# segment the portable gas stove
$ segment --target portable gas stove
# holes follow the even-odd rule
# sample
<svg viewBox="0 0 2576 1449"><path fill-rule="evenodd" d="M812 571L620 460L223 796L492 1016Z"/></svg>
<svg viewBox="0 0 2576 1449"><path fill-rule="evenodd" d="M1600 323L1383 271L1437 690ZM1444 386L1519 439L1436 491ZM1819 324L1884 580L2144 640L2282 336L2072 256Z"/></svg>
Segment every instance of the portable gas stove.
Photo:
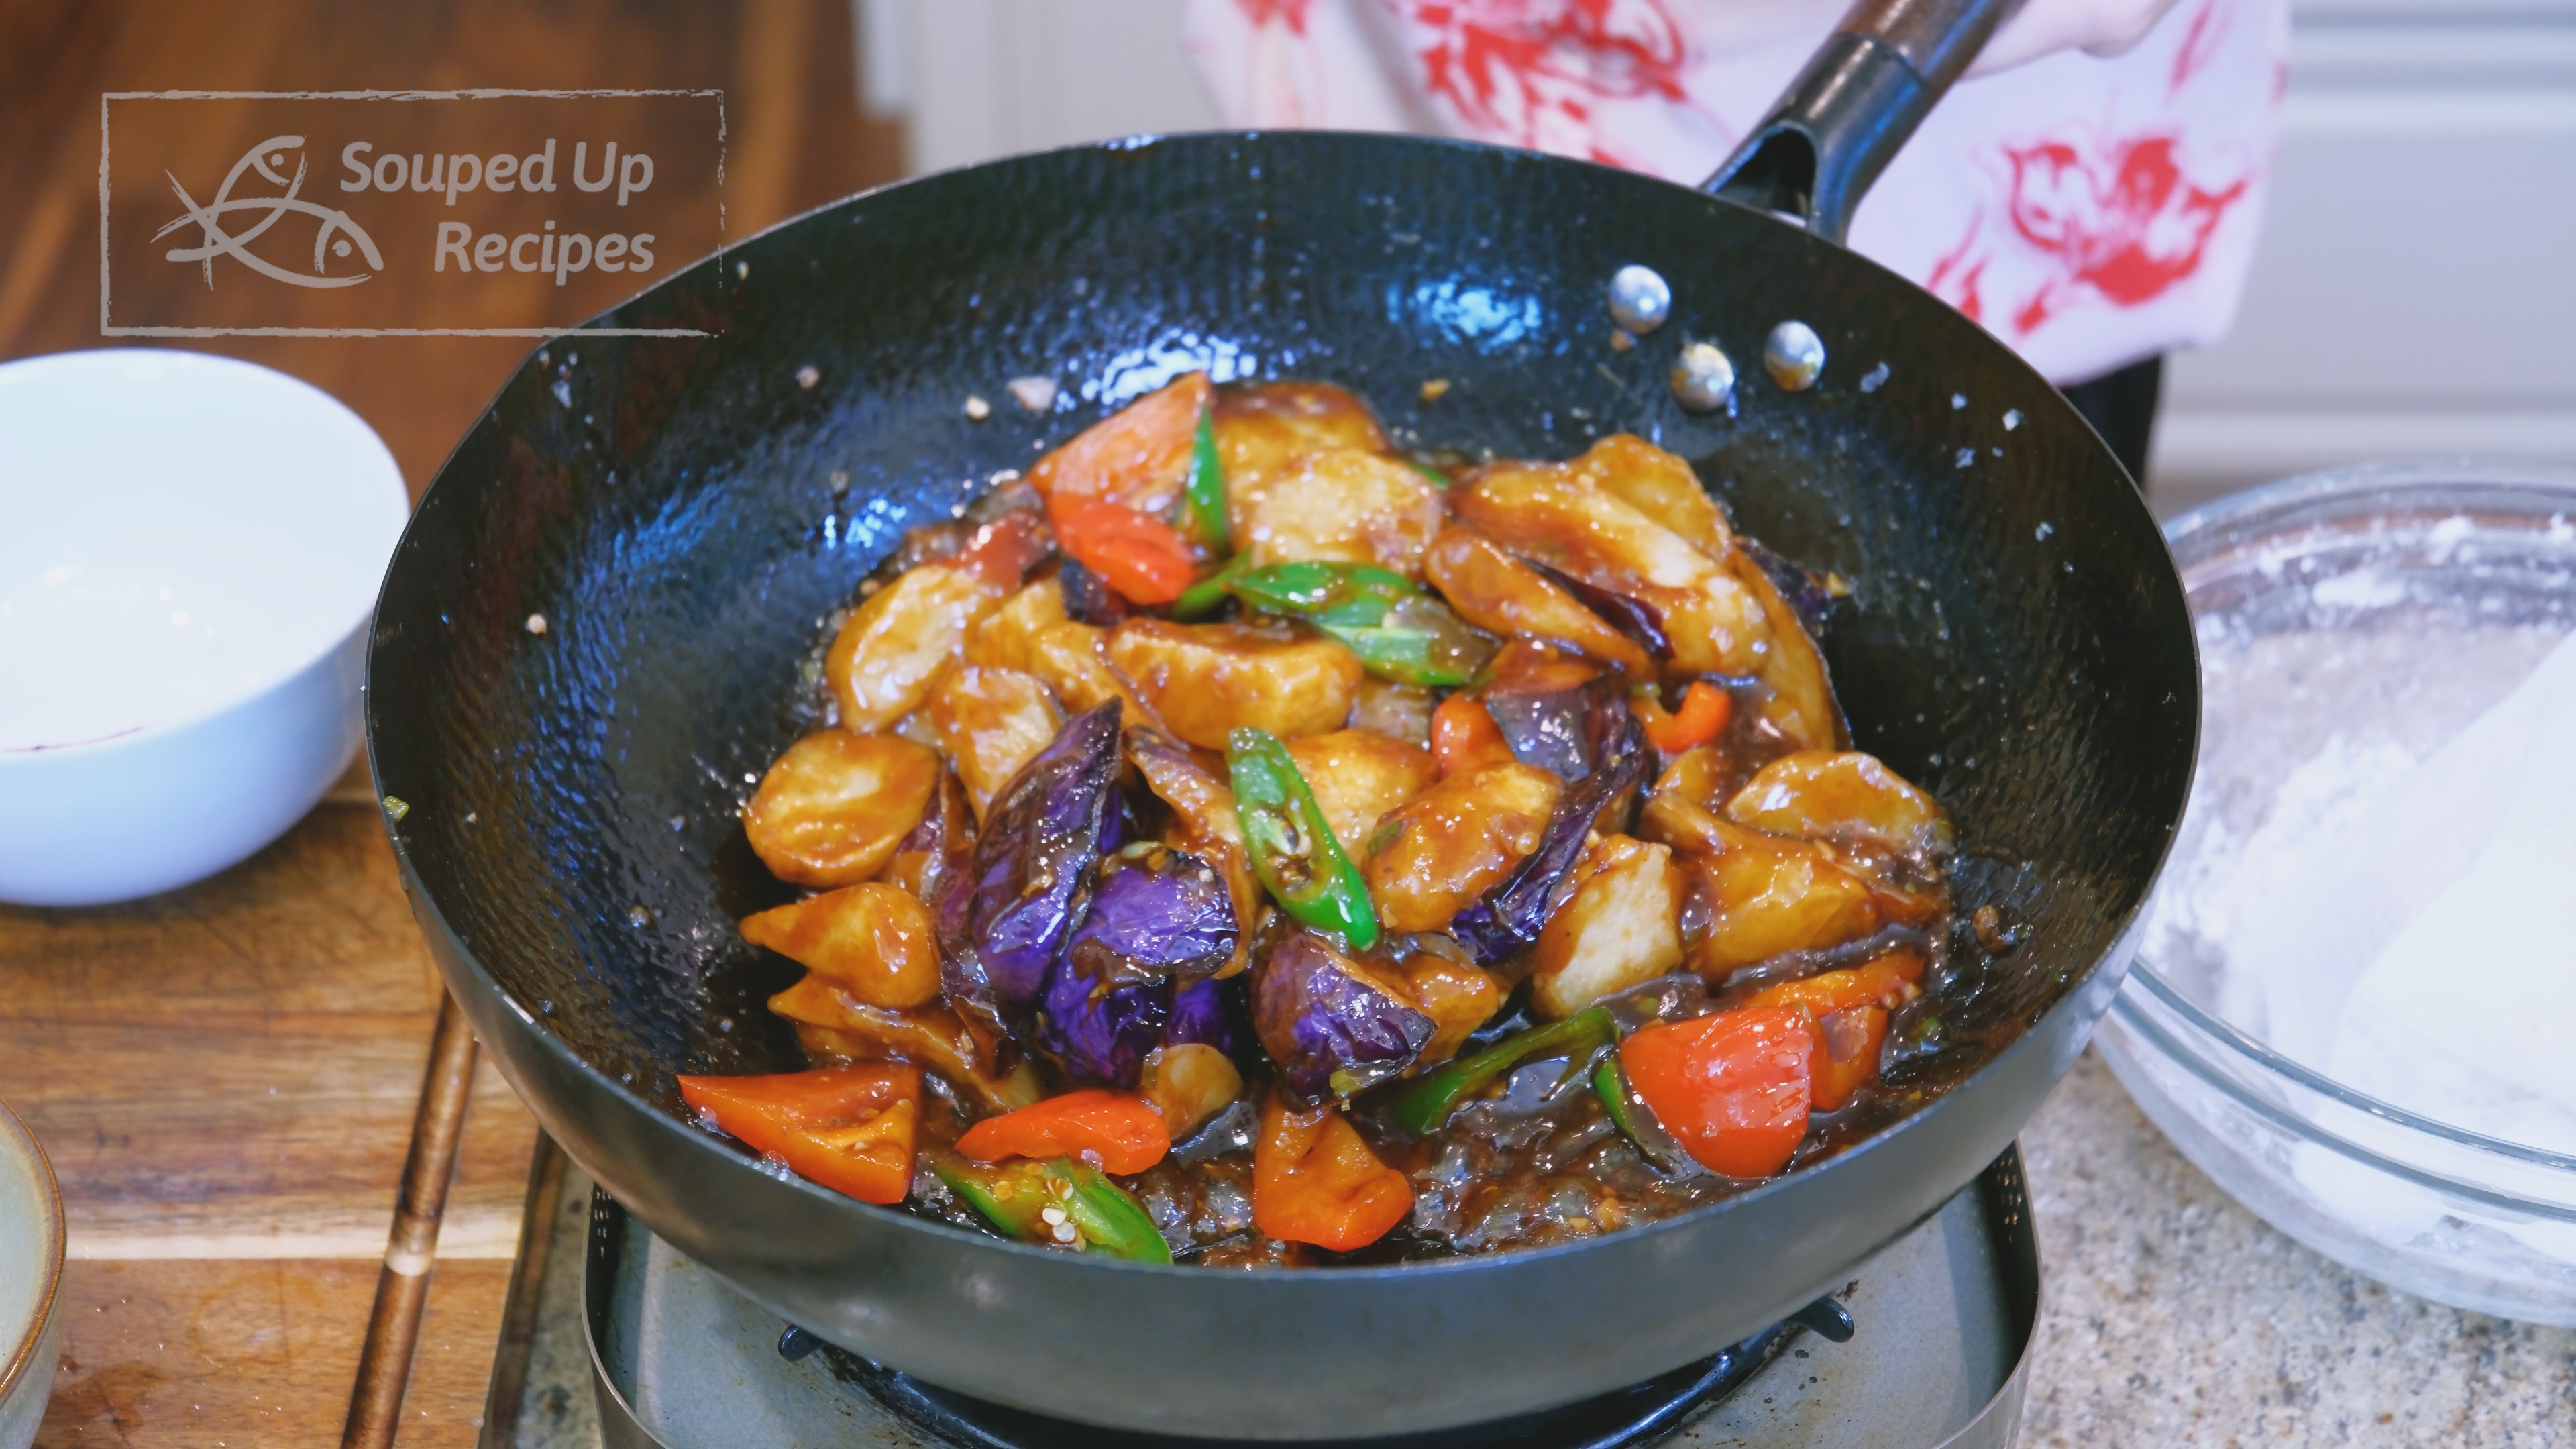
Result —
<svg viewBox="0 0 2576 1449"><path fill-rule="evenodd" d="M1349 1442L1375 1449L1454 1449L1498 1444L1525 1449L1614 1449L1666 1441L1747 1449L1794 1445L1812 1449L2001 1449L2014 1441L2025 1389L2024 1361L2039 1303L2038 1259L2017 1147L1915 1230L1857 1268L1848 1286L1785 1322L1696 1364L1578 1405L1439 1433ZM878 1445L904 1449L1190 1449L1220 1442L1141 1435L1058 1421L958 1395L842 1351L780 1321L634 1223L613 1199L593 1191L581 1283L583 1317L605 1449L730 1449L734 1446Z"/></svg>

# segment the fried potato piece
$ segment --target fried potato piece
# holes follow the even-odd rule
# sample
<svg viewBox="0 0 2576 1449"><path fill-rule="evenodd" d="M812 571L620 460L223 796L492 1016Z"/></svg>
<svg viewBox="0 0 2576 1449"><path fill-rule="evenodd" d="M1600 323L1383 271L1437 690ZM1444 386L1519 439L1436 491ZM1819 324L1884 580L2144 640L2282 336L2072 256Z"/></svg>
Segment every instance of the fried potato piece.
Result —
<svg viewBox="0 0 2576 1449"><path fill-rule="evenodd" d="M1633 435L1619 434L1600 440L1569 465L1607 493L1627 503L1688 541L1711 560L1722 561L1734 550L1734 536L1723 513L1684 459Z"/></svg>
<svg viewBox="0 0 2576 1449"><path fill-rule="evenodd" d="M1371 452L1343 449L1309 454L1277 470L1247 508L1244 526L1235 535L1235 546L1251 553L1253 566L1308 560L1377 564L1418 580L1426 547L1446 522L1445 492L1406 464Z"/></svg>
<svg viewBox="0 0 2576 1449"><path fill-rule="evenodd" d="M1452 525L1434 538L1424 557L1426 577L1465 622L1511 639L1533 636L1561 643L1637 678L1653 678L1655 662L1642 647L1583 606L1575 597L1516 559L1493 540L1471 528Z"/></svg>
<svg viewBox="0 0 2576 1449"><path fill-rule="evenodd" d="M1505 992L1501 982L1488 971L1426 950L1407 957L1402 964L1402 977L1412 1003L1435 1023L1434 1033L1415 1060L1415 1071L1452 1059L1465 1040L1500 1008Z"/></svg>
<svg viewBox="0 0 2576 1449"><path fill-rule="evenodd" d="M927 707L943 747L952 760L980 822L993 796L1053 740L1064 719L1047 684L1035 675L1011 669L967 666L944 673L932 693Z"/></svg>
<svg viewBox="0 0 2576 1449"><path fill-rule="evenodd" d="M1547 922L1535 947L1529 1001L1535 1014L1559 1020L1614 994L1675 970L1684 960L1680 928L1683 882L1669 847L1614 834L1589 842L1573 893Z"/></svg>
<svg viewBox="0 0 2576 1449"><path fill-rule="evenodd" d="M841 626L826 654L824 672L843 728L861 732L887 729L920 704L927 695L936 674L955 655L971 626L1001 603L1006 591L979 573L942 564L925 564L908 570L865 601Z"/></svg>
<svg viewBox="0 0 2576 1449"><path fill-rule="evenodd" d="M862 882L747 917L738 926L745 940L787 956L868 1005L900 1010L926 1006L937 999L941 990L938 949L930 914L920 901L893 885Z"/></svg>
<svg viewBox="0 0 2576 1449"><path fill-rule="evenodd" d="M1347 448L1374 453L1389 452L1389 442L1367 405L1349 391L1322 383L1270 383L1217 389L1212 423L1228 493L1229 530L1239 539L1248 533L1251 513L1272 479L1306 454Z"/></svg>
<svg viewBox="0 0 2576 1449"><path fill-rule="evenodd" d="M1189 1043L1155 1048L1145 1056L1138 1091L1162 1118L1173 1142L1183 1141L1243 1094L1245 1084L1239 1070L1221 1049L1202 1043Z"/></svg>
<svg viewBox="0 0 2576 1449"><path fill-rule="evenodd" d="M1814 840L1860 841L1929 860L1947 852L1952 840L1951 826L1938 803L1866 753L1810 750L1784 756L1759 770L1727 804L1727 816L1736 823L1775 834Z"/></svg>
<svg viewBox="0 0 2576 1449"><path fill-rule="evenodd" d="M1797 614L1754 558L1738 550L1727 558L1727 570L1759 605L1764 622L1763 634L1753 646L1757 662L1754 671L1771 693L1759 708L1759 716L1796 750L1833 750L1847 743L1848 735L1821 655Z"/></svg>
<svg viewBox="0 0 2576 1449"><path fill-rule="evenodd" d="M1639 823L1642 838L1665 843L1684 853L1715 853L1726 848L1726 837L1722 832L1723 791L1730 765L1717 746L1699 746L1676 756L1657 779L1645 800Z"/></svg>
<svg viewBox="0 0 2576 1449"><path fill-rule="evenodd" d="M943 766L935 751L893 736L857 734L833 728L797 740L770 768L742 813L746 833L756 854L777 878L801 885L832 887L857 884L880 872L925 812Z"/></svg>
<svg viewBox="0 0 2576 1449"><path fill-rule="evenodd" d="M1370 731L1346 729L1296 740L1287 749L1309 785L1330 828L1347 854L1359 859L1379 821L1438 780L1437 767L1429 751Z"/></svg>
<svg viewBox="0 0 2576 1449"><path fill-rule="evenodd" d="M1368 855L1362 869L1382 925L1391 932L1433 931L1445 927L1456 914L1508 876L1539 845L1564 786L1556 774L1514 762L1440 780L1398 809L1383 824L1395 826L1390 839Z"/></svg>
<svg viewBox="0 0 2576 1449"><path fill-rule="evenodd" d="M1394 682L1371 675L1361 680L1346 726L1353 729L1365 729L1428 749L1432 734L1432 718L1436 703L1434 692L1425 687Z"/></svg>
<svg viewBox="0 0 2576 1449"><path fill-rule="evenodd" d="M963 658L969 667L1012 669L1043 679L1066 709L1079 714L1114 696L1124 701L1124 724L1154 723L1157 717L1131 683L1110 665L1105 649L1107 630L1068 618L1059 583L1051 577L1020 590L967 633Z"/></svg>
<svg viewBox="0 0 2576 1449"><path fill-rule="evenodd" d="M972 1037L952 1011L938 1007L915 1011L896 1011L868 1004L811 974L796 985L768 1000L769 1010L793 1022L800 1042L817 1066L893 1059L928 1067L976 1094L987 1108L1000 1113L1032 1105L1046 1096L1043 1080L1028 1061L1021 1061L1011 1073L997 1077L980 1069Z"/></svg>
<svg viewBox="0 0 2576 1449"><path fill-rule="evenodd" d="M1244 624L1183 625L1140 616L1121 623L1108 635L1107 657L1175 736L1189 743L1222 750L1232 729L1257 726L1285 740L1340 729L1365 670L1355 654L1336 642Z"/></svg>
<svg viewBox="0 0 2576 1449"><path fill-rule="evenodd" d="M1685 673L1751 673L1765 628L1759 603L1722 567L1681 536L1630 504L1602 490L1572 465L1501 461L1478 470L1453 502L1461 519L1516 553L1543 563L1583 583L1639 601L1655 612L1672 647L1672 665Z"/></svg>
<svg viewBox="0 0 2576 1449"><path fill-rule="evenodd" d="M1047 454L1029 471L1029 481L1042 498L1064 496L1103 501L1159 517L1170 511L1184 490L1192 464L1197 421L1213 393L1206 372L1194 372L1123 408Z"/></svg>
<svg viewBox="0 0 2576 1449"><path fill-rule="evenodd" d="M1871 883L1842 866L1823 844L1773 837L1722 821L1715 828L1725 847L1714 855L1685 855L1678 862L1705 912L1708 924L1685 944L1690 968L1720 985L1735 971L1790 951L1828 948L1868 935L1883 924Z"/></svg>

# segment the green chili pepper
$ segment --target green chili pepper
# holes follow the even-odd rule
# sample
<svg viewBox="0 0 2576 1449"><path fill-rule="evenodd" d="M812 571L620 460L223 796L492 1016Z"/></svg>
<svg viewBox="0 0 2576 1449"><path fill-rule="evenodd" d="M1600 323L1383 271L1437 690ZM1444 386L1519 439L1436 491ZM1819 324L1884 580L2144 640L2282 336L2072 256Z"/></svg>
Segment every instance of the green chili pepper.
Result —
<svg viewBox="0 0 2576 1449"><path fill-rule="evenodd" d="M1233 581L1248 569L1251 555L1238 553L1216 570L1188 587L1171 606L1172 617L1185 620L1202 617L1213 612L1230 596Z"/></svg>
<svg viewBox="0 0 2576 1449"><path fill-rule="evenodd" d="M1268 891L1291 917L1313 928L1339 934L1353 952L1369 950L1379 938L1379 926L1363 879L1336 839L1287 748L1271 733L1255 728L1237 728L1229 739L1228 761L1235 803L1250 863Z"/></svg>
<svg viewBox="0 0 2576 1449"><path fill-rule="evenodd" d="M1613 1127L1652 1165L1667 1174L1694 1170L1659 1124L1650 1126L1651 1119L1641 1123L1637 1105L1631 1098L1627 1078L1616 1051L1602 1054L1590 1077L1592 1087Z"/></svg>
<svg viewBox="0 0 2576 1449"><path fill-rule="evenodd" d="M1221 461L1213 430L1213 406L1201 409L1194 434L1192 466L1185 488L1184 505L1190 530L1204 546L1220 554L1228 548L1227 497Z"/></svg>
<svg viewBox="0 0 2576 1449"><path fill-rule="evenodd" d="M1171 1262L1170 1248L1142 1206L1095 1167L1075 1159L1062 1158L1039 1162L1017 1159L989 1166L946 1160L933 1166L941 1181L1002 1232L1019 1240L1140 1261Z"/></svg>
<svg viewBox="0 0 2576 1449"><path fill-rule="evenodd" d="M1230 580L1230 591L1254 609L1306 619L1352 649L1371 673L1402 683L1431 687L1457 687L1468 683L1494 651L1493 641L1459 621L1455 614L1392 571L1370 565L1300 561L1250 570Z"/></svg>
<svg viewBox="0 0 2576 1449"><path fill-rule="evenodd" d="M1618 1040L1616 1024L1606 1009L1595 1006L1562 1021L1510 1036L1468 1057L1455 1060L1431 1072L1398 1095L1387 1111L1387 1121L1407 1132L1422 1136L1439 1130L1466 1099L1526 1061L1567 1054L1570 1062L1554 1091L1582 1078L1596 1058L1610 1052Z"/></svg>

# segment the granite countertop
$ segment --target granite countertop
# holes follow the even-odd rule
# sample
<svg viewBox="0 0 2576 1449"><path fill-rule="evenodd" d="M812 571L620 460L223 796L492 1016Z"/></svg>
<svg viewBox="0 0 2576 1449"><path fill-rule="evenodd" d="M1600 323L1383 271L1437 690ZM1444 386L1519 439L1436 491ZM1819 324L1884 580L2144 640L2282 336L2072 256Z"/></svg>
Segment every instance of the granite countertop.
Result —
<svg viewBox="0 0 2576 1449"><path fill-rule="evenodd" d="M2047 1285L2019 1443L2026 1449L2142 1449L2437 1445L2474 1449L2576 1444L2576 1330L2529 1326L2449 1309L2385 1288L2307 1250L2250 1215L2183 1159L2136 1109L2097 1056L2087 1053L2022 1134ZM588 1184L571 1175L548 1278L518 1442L522 1449L590 1449L600 1443L577 1316L577 1280Z"/></svg>

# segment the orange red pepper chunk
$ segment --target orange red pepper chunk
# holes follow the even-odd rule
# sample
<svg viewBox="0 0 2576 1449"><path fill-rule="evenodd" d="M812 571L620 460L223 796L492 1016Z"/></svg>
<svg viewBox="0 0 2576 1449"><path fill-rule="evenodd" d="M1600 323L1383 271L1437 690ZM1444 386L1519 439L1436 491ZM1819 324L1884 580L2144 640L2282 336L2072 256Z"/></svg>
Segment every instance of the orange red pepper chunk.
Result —
<svg viewBox="0 0 2576 1449"><path fill-rule="evenodd" d="M905 1063L878 1062L763 1076L680 1076L677 1081L683 1099L696 1110L713 1116L719 1128L755 1150L776 1158L801 1177L868 1203L891 1206L906 1199L913 1173L921 1086L920 1069Z"/></svg>
<svg viewBox="0 0 2576 1449"><path fill-rule="evenodd" d="M1383 1237L1412 1212L1413 1188L1405 1174L1380 1162L1356 1129L1331 1104L1293 1113L1274 1090L1265 1103L1255 1155L1254 1221L1256 1229L1272 1240L1315 1245L1336 1252L1354 1251Z"/></svg>
<svg viewBox="0 0 2576 1449"><path fill-rule="evenodd" d="M961 1155L986 1163L1012 1157L1040 1159L1067 1157L1084 1159L1113 1175L1126 1176L1143 1172L1161 1160L1169 1150L1170 1138L1163 1116L1140 1094L1082 1088L976 1123L960 1137L955 1147Z"/></svg>

